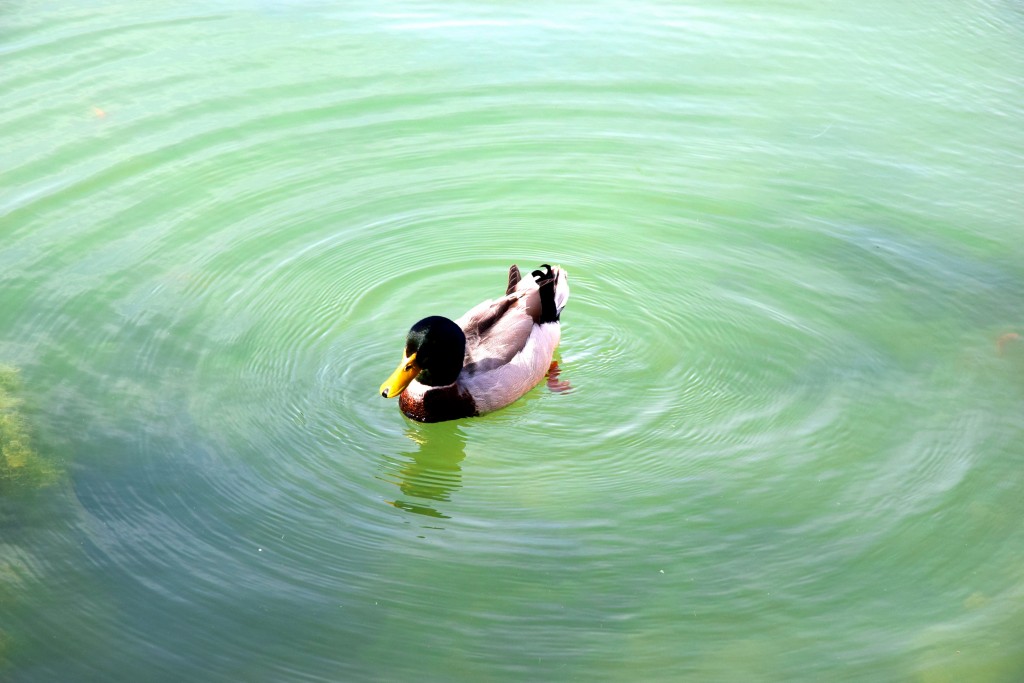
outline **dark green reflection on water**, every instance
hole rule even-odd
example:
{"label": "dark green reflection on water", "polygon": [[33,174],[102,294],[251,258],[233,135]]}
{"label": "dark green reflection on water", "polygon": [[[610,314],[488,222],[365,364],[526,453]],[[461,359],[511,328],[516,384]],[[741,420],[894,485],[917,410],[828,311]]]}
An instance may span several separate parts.
{"label": "dark green reflection on water", "polygon": [[465,457],[465,437],[456,423],[440,423],[430,425],[419,425],[407,428],[405,436],[414,444],[413,448],[398,454],[398,458],[406,460],[400,463],[396,472],[388,472],[385,478],[399,486],[402,497],[388,502],[394,507],[425,516],[446,519],[450,517],[435,507],[434,503],[449,501],[452,492],[461,487],[461,463]]}

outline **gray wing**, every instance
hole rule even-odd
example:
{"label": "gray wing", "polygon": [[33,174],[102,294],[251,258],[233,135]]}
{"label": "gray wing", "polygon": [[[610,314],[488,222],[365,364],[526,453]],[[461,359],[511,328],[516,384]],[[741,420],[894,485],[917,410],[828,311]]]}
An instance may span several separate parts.
{"label": "gray wing", "polygon": [[491,370],[507,363],[525,347],[535,323],[541,313],[539,290],[533,278],[520,279],[518,267],[512,266],[509,272],[508,294],[498,299],[485,301],[477,305],[456,321],[463,330],[467,338],[464,372],[470,375]]}

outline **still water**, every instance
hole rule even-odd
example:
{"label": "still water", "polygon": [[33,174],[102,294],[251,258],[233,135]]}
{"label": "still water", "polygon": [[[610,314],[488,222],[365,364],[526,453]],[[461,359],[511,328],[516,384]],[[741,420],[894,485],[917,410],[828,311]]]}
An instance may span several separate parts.
{"label": "still water", "polygon": [[[0,678],[6,681],[1024,681],[1024,338],[1024,153],[1024,7],[1014,0],[777,2],[345,3],[324,1],[0,3],[0,505]],[[566,392],[540,386],[510,408],[481,418],[427,426],[409,421],[375,392],[398,359],[408,325],[426,314],[456,315],[503,290],[506,267],[560,263],[572,280],[558,358]]]}

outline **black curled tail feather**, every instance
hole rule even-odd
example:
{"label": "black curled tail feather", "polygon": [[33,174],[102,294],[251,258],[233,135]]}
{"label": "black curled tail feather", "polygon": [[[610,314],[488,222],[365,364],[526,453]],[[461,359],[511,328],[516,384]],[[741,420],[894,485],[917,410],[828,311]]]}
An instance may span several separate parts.
{"label": "black curled tail feather", "polygon": [[531,273],[538,285],[542,309],[540,317],[538,323],[559,322],[559,312],[556,305],[555,296],[555,286],[556,278],[550,265],[544,263],[539,270],[535,270]]}

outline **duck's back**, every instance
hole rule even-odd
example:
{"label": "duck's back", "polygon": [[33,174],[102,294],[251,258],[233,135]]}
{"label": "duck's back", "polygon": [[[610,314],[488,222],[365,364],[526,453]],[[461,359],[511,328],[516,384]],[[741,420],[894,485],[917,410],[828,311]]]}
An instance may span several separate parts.
{"label": "duck's back", "polygon": [[516,400],[535,386],[544,378],[560,340],[559,316],[568,299],[567,277],[563,269],[544,266],[548,271],[534,271],[533,277],[521,278],[517,266],[511,266],[509,274],[509,283],[505,297],[480,303],[456,321],[464,331],[467,339],[465,364],[459,382],[472,395],[481,414],[503,407]]}

